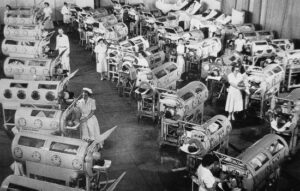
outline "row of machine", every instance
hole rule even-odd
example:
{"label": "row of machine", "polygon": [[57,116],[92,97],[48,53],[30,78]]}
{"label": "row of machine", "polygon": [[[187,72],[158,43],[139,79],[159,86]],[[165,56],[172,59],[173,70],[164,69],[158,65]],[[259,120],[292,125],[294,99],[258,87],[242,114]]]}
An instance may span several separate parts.
{"label": "row of machine", "polygon": [[[5,38],[2,43],[2,53],[7,56],[3,64],[3,70],[6,78],[0,79],[0,98],[4,122],[3,127],[12,140],[11,152],[15,161],[10,167],[15,173],[7,177],[2,183],[0,190],[44,190],[52,191],[67,190],[79,191],[106,190],[114,190],[125,174],[125,172],[117,179],[109,180],[108,171],[112,164],[111,160],[104,160],[101,155],[100,146],[117,127],[112,128],[99,136],[93,141],[86,141],[81,139],[80,111],[76,107],[76,103],[81,97],[75,97],[68,87],[69,81],[77,74],[77,70],[68,75],[62,70],[61,59],[64,52],[58,55],[49,50],[50,39],[54,32],[43,30],[41,8],[35,7],[31,8],[15,7],[5,13],[4,20],[5,24],[4,31]],[[82,9],[72,4],[74,8]]]}
{"label": "row of machine", "polygon": [[[274,39],[273,31],[256,31],[253,24],[232,25],[230,17],[217,10],[203,10],[198,1],[181,1],[175,6],[170,6],[174,10],[147,10],[143,4],[125,5],[115,2],[112,10],[83,8],[73,5],[71,7],[72,16],[78,25],[79,31],[89,35],[89,42],[95,42],[100,38],[104,38],[109,42],[107,54],[108,76],[117,83],[119,95],[135,95],[137,102],[138,120],[148,117],[159,125],[159,145],[169,145],[177,147],[187,154],[187,168],[193,175],[198,162],[205,154],[213,152],[218,158],[227,182],[234,188],[249,190],[257,190],[279,177],[280,166],[287,156],[294,154],[297,142],[299,111],[299,95],[296,89],[285,98],[276,97],[280,89],[288,90],[298,87],[297,72],[299,52],[293,49],[293,43],[287,39]],[[62,76],[57,81],[57,74],[53,68],[59,59],[49,60],[39,60],[41,54],[45,53],[47,37],[31,42],[20,40],[19,33],[16,38],[5,39],[2,44],[2,51],[9,56],[4,63],[5,74],[11,79],[2,79],[0,91],[6,129],[16,127],[21,130],[14,138],[12,149],[14,159],[26,166],[27,177],[10,176],[2,183],[5,190],[12,180],[14,186],[29,186],[28,182],[39,182],[47,187],[59,183],[72,190],[80,189],[89,190],[97,189],[98,184],[94,184],[93,154],[97,146],[96,142],[89,144],[79,139],[50,135],[58,130],[64,131],[68,127],[66,118],[72,113],[72,100],[64,110],[59,101],[67,94],[66,84],[74,74],[67,77]],[[204,102],[217,90],[211,88],[209,83],[204,83],[199,80],[203,78],[210,82],[224,84],[233,62],[239,63],[246,69],[244,85],[248,85],[250,94],[248,106],[258,109],[258,116],[267,118],[271,127],[270,133],[261,139],[237,157],[228,156],[227,152],[232,128],[230,121],[222,115],[218,115],[203,123]],[[179,39],[183,39],[185,47],[184,57],[186,74],[179,70],[176,47]],[[248,40],[243,54],[236,53],[231,45],[240,32]],[[157,0],[158,8],[166,7],[164,1]],[[9,34],[21,27],[9,27]],[[39,51],[30,51],[35,45]],[[46,109],[39,106],[46,105]]]}
{"label": "row of machine", "polygon": [[[142,4],[134,5],[121,5],[114,1],[114,13],[116,17],[122,18],[118,13],[127,10],[132,19],[129,23],[129,39],[109,44],[107,58],[109,68],[108,75],[117,82],[118,92],[121,96],[133,94],[137,101],[138,121],[145,117],[153,120],[159,128],[159,146],[168,145],[177,147],[188,156],[186,168],[193,176],[204,154],[212,153],[218,157],[224,179],[230,190],[258,190],[278,180],[281,164],[296,152],[299,116],[300,112],[299,91],[298,70],[299,51],[294,49],[294,45],[290,39],[275,39],[274,32],[261,30],[257,31],[255,25],[250,23],[237,25],[231,24],[231,17],[217,10],[203,10],[201,5],[197,5],[198,1],[179,1],[171,6],[167,1],[159,0],[156,3],[158,9],[148,11]],[[203,123],[204,104],[216,91],[210,84],[220,84],[223,89],[227,81],[227,76],[231,71],[233,63],[241,64],[245,71],[245,78],[241,85],[249,89],[248,101],[246,102],[247,110],[256,109],[256,115],[268,121],[270,132],[235,158],[227,155],[232,127],[226,116],[218,115]],[[185,63],[185,73],[178,69],[176,49],[179,39],[183,39],[185,47],[184,59]],[[246,41],[243,53],[236,53],[233,44],[239,33],[242,33]],[[291,91],[286,98],[278,97],[279,91]],[[127,22],[123,15],[123,22]],[[204,78],[206,83],[201,82]],[[165,10],[169,8],[173,10]]]}

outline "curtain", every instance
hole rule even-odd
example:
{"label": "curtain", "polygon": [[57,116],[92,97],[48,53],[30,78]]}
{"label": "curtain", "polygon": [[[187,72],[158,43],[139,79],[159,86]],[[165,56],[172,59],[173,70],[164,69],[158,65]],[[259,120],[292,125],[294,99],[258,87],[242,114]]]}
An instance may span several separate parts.
{"label": "curtain", "polygon": [[281,37],[284,38],[300,39],[300,16],[299,12],[300,8],[300,1],[298,0],[287,0],[287,5],[284,16],[284,20],[283,25],[280,32]]}
{"label": "curtain", "polygon": [[251,22],[256,24],[260,23],[260,19],[262,6],[261,7],[262,3],[261,5],[262,1],[261,3],[262,0],[252,0],[251,4],[252,3],[253,10],[250,10],[250,20]]}
{"label": "curtain", "polygon": [[269,30],[276,31],[280,37],[281,34],[280,34],[284,23],[285,11],[287,3],[290,0],[268,0],[267,5],[267,9],[266,14],[265,23],[262,23],[262,24],[266,30]]}
{"label": "curtain", "polygon": [[237,0],[236,3],[236,9],[242,11],[242,10],[247,11],[249,10],[249,4],[250,0]]}
{"label": "curtain", "polygon": [[225,14],[230,14],[231,16],[232,8],[235,8],[236,4],[236,1],[238,0],[223,0],[222,7],[222,9]]}

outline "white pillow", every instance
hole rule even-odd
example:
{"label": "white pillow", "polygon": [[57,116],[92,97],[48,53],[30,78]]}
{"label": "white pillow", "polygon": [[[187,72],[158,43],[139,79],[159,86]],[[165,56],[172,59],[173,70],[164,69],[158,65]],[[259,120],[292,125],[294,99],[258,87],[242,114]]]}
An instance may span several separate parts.
{"label": "white pillow", "polygon": [[243,11],[239,11],[235,9],[232,9],[232,23],[233,25],[238,24],[244,24],[245,20],[245,12]]}

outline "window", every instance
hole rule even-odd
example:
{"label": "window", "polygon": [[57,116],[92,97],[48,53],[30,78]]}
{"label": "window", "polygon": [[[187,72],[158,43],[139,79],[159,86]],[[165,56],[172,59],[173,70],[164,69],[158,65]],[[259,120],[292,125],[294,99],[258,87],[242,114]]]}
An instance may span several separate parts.
{"label": "window", "polygon": [[19,18],[30,18],[31,16],[32,15],[27,15],[23,14],[19,16],[21,17]]}
{"label": "window", "polygon": [[270,145],[267,149],[272,155],[273,156],[283,149],[284,148],[284,144],[279,140],[276,141]]}
{"label": "window", "polygon": [[173,29],[169,28],[165,28],[165,29],[167,33],[171,33],[175,34],[177,32]]}
{"label": "window", "polygon": [[244,33],[244,36],[247,37],[255,37],[256,35],[257,34],[252,32],[250,33]]}
{"label": "window", "polygon": [[161,70],[155,73],[156,78],[160,79],[161,78],[167,75],[166,71],[165,70]]}
{"label": "window", "polygon": [[157,20],[160,22],[166,22],[166,18],[161,18]]}
{"label": "window", "polygon": [[139,44],[143,42],[142,41],[141,39],[139,39],[131,41],[135,44]]}
{"label": "window", "polygon": [[24,61],[17,59],[9,59],[8,65],[9,64],[20,64],[24,65]]}
{"label": "window", "polygon": [[31,188],[16,184],[12,183],[9,183],[7,190],[8,191],[39,191],[36,189]]}
{"label": "window", "polygon": [[264,32],[259,32],[259,35],[265,35],[263,36],[270,35],[272,34],[268,31],[262,31]]}
{"label": "window", "polygon": [[51,90],[55,90],[57,87],[57,85],[55,84],[39,84],[38,87],[38,89],[44,89]]}
{"label": "window", "polygon": [[29,137],[21,136],[18,142],[19,145],[30,147],[36,148],[40,148],[44,146],[45,140],[41,139],[33,138]]}
{"label": "window", "polygon": [[[166,70],[170,72],[171,74],[171,72],[176,70],[177,68],[177,66],[173,64],[171,65],[167,67],[166,66]],[[159,57],[159,59],[160,59],[160,58]]]}
{"label": "window", "polygon": [[267,42],[255,42],[255,45],[259,46],[263,45],[267,45]]}
{"label": "window", "polygon": [[19,29],[20,27],[21,26],[13,25],[9,25],[8,28],[11,29]]}
{"label": "window", "polygon": [[28,83],[11,83],[10,86],[11,88],[15,87],[16,88],[27,88],[28,87]]}
{"label": "window", "polygon": [[47,61],[32,60],[30,60],[28,64],[30,66],[45,66],[47,62]]}
{"label": "window", "polygon": [[176,17],[174,16],[170,16],[169,15],[168,20],[176,20]]}
{"label": "window", "polygon": [[39,110],[32,110],[31,115],[32,116],[43,117],[50,118],[54,118],[55,112],[56,111],[51,111],[43,110],[45,111]]}
{"label": "window", "polygon": [[281,72],[282,72],[282,71],[281,67],[277,66],[275,68],[274,67],[272,71],[275,73],[275,74]]}
{"label": "window", "polygon": [[198,87],[200,88],[196,88],[195,92],[198,94],[202,92],[203,92],[204,88],[202,87]]}
{"label": "window", "polygon": [[192,92],[189,92],[185,93],[185,94],[180,97],[185,101],[195,96],[193,94]]}
{"label": "window", "polygon": [[7,40],[6,39],[5,44],[12,45],[17,45],[18,43],[18,41],[12,40]]}
{"label": "window", "polygon": [[23,26],[23,29],[32,30],[36,29],[35,28],[35,26]]}
{"label": "window", "polygon": [[68,144],[57,142],[52,142],[50,147],[50,151],[52,151],[68,154],[76,155],[78,151],[79,147],[78,145],[74,145]]}
{"label": "window", "polygon": [[35,42],[29,41],[24,41],[20,43],[22,44],[20,45],[25,46],[35,46]]}
{"label": "window", "polygon": [[269,160],[266,154],[264,153],[259,153],[257,156],[250,161],[250,165],[254,168],[255,171],[259,170],[265,163]]}

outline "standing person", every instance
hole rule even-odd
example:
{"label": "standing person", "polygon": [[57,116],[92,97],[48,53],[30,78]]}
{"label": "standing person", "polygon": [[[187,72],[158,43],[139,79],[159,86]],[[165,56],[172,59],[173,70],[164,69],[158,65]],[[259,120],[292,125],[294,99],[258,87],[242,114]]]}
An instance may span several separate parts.
{"label": "standing person", "polygon": [[184,56],[183,58],[185,51],[185,46],[182,38],[181,37],[178,41],[178,44],[176,49],[177,53],[177,63],[178,71],[182,73],[181,74],[185,72],[185,65]]}
{"label": "standing person", "polygon": [[96,70],[100,75],[102,81],[106,76],[108,71],[107,66],[106,54],[107,50],[107,46],[104,40],[105,39],[100,39],[95,47],[95,48],[94,52],[96,53],[96,57],[97,65]]}
{"label": "standing person", "polygon": [[94,113],[96,109],[96,105],[95,100],[91,98],[92,92],[93,94],[92,89],[84,87],[82,91],[82,99],[79,100],[76,105],[79,109],[81,113],[81,118],[80,120],[82,132],[82,139],[84,140],[89,140],[87,141],[95,140],[99,135],[100,137],[100,129],[97,118],[94,114]]}
{"label": "standing person", "polygon": [[69,7],[67,2],[64,2],[64,4],[61,10],[61,14],[63,15],[63,23],[66,29],[65,29],[67,33],[71,31],[69,31],[70,29],[70,27],[69,27],[71,20],[71,15]]}
{"label": "standing person", "polygon": [[243,82],[243,76],[240,72],[240,67],[236,64],[234,64],[232,68],[232,72],[228,75],[228,81],[230,85],[229,89],[228,87],[228,92],[225,109],[228,113],[228,119],[231,120],[235,120],[234,113],[234,112],[238,112],[243,110],[243,99],[241,91],[242,89],[243,91],[244,87],[240,87],[239,84],[242,80]]}
{"label": "standing person", "polygon": [[198,191],[210,191],[215,190],[216,183],[220,181],[218,178],[214,177],[211,171],[214,168],[215,164],[215,159],[213,155],[209,154],[208,154],[203,157],[202,161],[197,170],[198,183],[199,187]]}
{"label": "standing person", "polygon": [[70,61],[69,57],[70,49],[70,45],[68,36],[64,34],[64,32],[62,28],[59,28],[58,30],[58,34],[56,38],[56,47],[55,49],[59,51],[59,55],[60,54],[64,51],[66,51],[62,54],[61,59],[62,69],[67,72],[68,76],[70,72]]}
{"label": "standing person", "polygon": [[54,29],[54,27],[52,19],[52,10],[49,3],[47,2],[44,3],[44,7],[43,11],[44,17],[43,21],[44,29],[48,30],[50,29]]}
{"label": "standing person", "polygon": [[241,32],[240,34],[239,32],[238,37],[234,42],[235,51],[239,52],[237,53],[242,53],[246,45],[246,41],[243,34]]}

